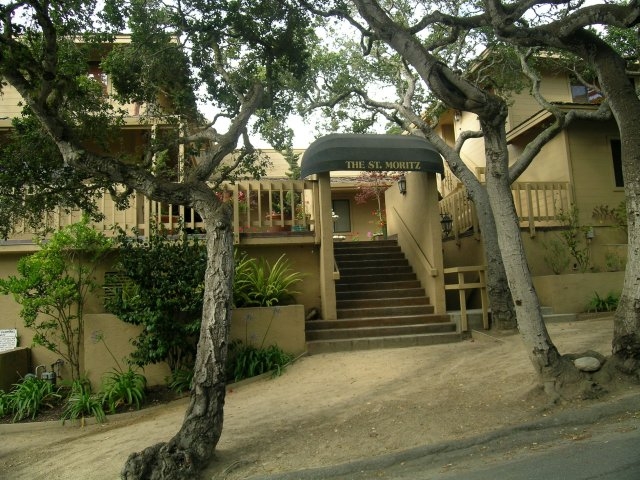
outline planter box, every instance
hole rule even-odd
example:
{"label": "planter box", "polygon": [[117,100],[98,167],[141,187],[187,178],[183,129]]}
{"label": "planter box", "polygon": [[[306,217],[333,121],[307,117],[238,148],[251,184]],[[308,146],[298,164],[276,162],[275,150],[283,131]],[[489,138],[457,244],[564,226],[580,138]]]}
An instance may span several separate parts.
{"label": "planter box", "polygon": [[559,275],[533,276],[533,282],[541,304],[552,308],[554,313],[580,313],[585,311],[590,300],[594,297],[596,292],[601,296],[605,296],[611,293],[620,294],[624,280],[624,271],[618,272],[582,273]]}
{"label": "planter box", "polygon": [[304,305],[289,305],[287,306],[238,308],[232,311],[231,329],[230,336],[232,340],[236,339],[260,348],[262,343],[264,347],[274,344],[278,346],[286,352],[298,356],[306,351],[304,313]]}

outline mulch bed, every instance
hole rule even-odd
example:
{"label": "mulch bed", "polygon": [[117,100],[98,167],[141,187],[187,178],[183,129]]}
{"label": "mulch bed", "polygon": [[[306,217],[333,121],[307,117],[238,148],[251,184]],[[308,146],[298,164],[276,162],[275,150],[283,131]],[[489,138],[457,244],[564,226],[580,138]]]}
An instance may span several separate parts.
{"label": "mulch bed", "polygon": [[[61,401],[53,406],[43,408],[34,418],[27,418],[17,422],[12,421],[14,415],[9,415],[0,417],[0,424],[41,422],[52,421],[60,421],[65,406],[64,401]],[[187,393],[177,394],[165,386],[153,386],[146,389],[145,403],[141,406],[141,410],[158,405],[165,404],[189,394]],[[116,414],[136,411],[135,407],[125,405],[116,409]],[[105,412],[108,418],[109,412]]]}

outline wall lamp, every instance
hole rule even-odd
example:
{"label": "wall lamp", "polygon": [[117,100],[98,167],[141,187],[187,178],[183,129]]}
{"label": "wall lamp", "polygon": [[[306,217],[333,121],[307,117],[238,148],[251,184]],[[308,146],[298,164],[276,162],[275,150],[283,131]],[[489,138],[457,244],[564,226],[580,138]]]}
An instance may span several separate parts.
{"label": "wall lamp", "polygon": [[452,231],[453,221],[452,217],[447,213],[446,212],[440,214],[441,218],[440,222],[442,228],[443,238],[448,238],[450,235]]}
{"label": "wall lamp", "polygon": [[401,175],[397,180],[399,191],[402,195],[405,195],[407,191],[407,187],[405,175]]}

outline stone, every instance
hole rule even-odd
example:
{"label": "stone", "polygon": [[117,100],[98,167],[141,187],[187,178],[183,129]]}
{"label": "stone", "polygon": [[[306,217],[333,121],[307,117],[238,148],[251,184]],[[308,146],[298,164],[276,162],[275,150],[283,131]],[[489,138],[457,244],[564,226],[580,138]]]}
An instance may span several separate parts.
{"label": "stone", "polygon": [[588,372],[594,372],[599,370],[601,366],[601,362],[597,358],[591,357],[581,357],[574,360],[574,364],[577,369],[581,371]]}

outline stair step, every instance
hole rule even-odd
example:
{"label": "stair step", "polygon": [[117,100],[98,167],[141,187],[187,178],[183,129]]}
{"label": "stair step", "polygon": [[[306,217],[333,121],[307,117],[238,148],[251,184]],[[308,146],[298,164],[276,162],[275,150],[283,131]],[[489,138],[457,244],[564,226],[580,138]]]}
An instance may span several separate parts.
{"label": "stair step", "polygon": [[[397,297],[390,295],[387,297],[368,298],[362,299],[355,298],[337,299],[337,309],[364,308],[369,308],[390,307],[424,305],[429,305],[429,299],[423,294],[422,296],[412,297]],[[389,291],[392,295],[396,291]]]}
{"label": "stair step", "polygon": [[357,328],[404,325],[429,324],[455,324],[448,314],[443,315],[429,314],[427,315],[415,315],[393,316],[342,319],[334,320],[315,320],[306,322],[305,327],[307,331],[328,329],[345,328]]}
{"label": "stair step", "polygon": [[[336,287],[336,299],[338,302],[354,300],[355,301],[377,299],[387,299],[391,298],[396,299],[415,297],[424,297],[428,300],[423,289],[419,287],[409,287],[405,288],[374,289],[364,290],[339,290]],[[397,284],[394,284],[397,288]],[[371,287],[373,285],[367,285]]]}
{"label": "stair step", "polygon": [[404,275],[405,274],[413,275],[413,271],[411,267],[408,263],[405,265],[388,265],[377,263],[379,264],[374,263],[363,266],[353,266],[345,267],[339,266],[340,275],[341,279],[347,279],[356,276],[370,275],[373,276],[381,275],[400,274]]}
{"label": "stair step", "polygon": [[432,314],[435,308],[431,305],[424,305],[394,306],[362,308],[357,308],[337,309],[337,315],[338,319],[353,318],[368,318],[386,316],[422,315]]}
{"label": "stair step", "polygon": [[336,283],[337,320],[319,320],[305,322],[308,353],[423,345],[459,341],[463,338],[456,330],[456,323],[451,321],[450,315],[434,315],[434,309],[408,261],[395,240],[379,241],[334,243],[334,255],[341,277]]}
{"label": "stair step", "polygon": [[428,345],[432,345],[458,342],[468,337],[468,334],[450,332],[446,333],[435,333],[412,335],[401,335],[386,337],[372,337],[352,339],[340,339],[325,341],[321,340],[311,341],[307,341],[307,353],[311,355],[313,354],[385,348],[396,348]]}
{"label": "stair step", "polygon": [[376,241],[354,242],[350,242],[334,243],[334,252],[340,253],[346,251],[372,250],[397,249],[401,248],[398,245],[396,240],[387,240],[385,241]]}
{"label": "stair step", "polygon": [[357,252],[337,253],[333,257],[340,263],[354,261],[354,262],[366,260],[373,260],[377,261],[381,259],[400,261],[405,260],[404,254],[400,251],[379,251],[365,252],[355,251]]}
{"label": "stair step", "polygon": [[335,283],[338,285],[348,283],[376,283],[395,282],[416,280],[416,275],[412,272],[408,272],[404,273],[388,273],[366,274],[359,275],[351,274],[345,277],[341,273],[341,278]]}
{"label": "stair step", "polygon": [[396,259],[394,258],[390,259],[386,257],[373,258],[368,255],[366,259],[355,259],[351,258],[350,260],[337,260],[339,270],[341,271],[348,269],[358,269],[374,267],[380,267],[384,266],[385,268],[394,267],[400,267],[411,268],[407,259],[403,258]]}
{"label": "stair step", "polygon": [[359,338],[386,337],[400,335],[413,335],[433,333],[438,333],[455,332],[456,328],[455,323],[434,323],[432,324],[398,325],[371,327],[348,328],[325,329],[308,331],[306,334],[307,341],[322,340],[349,339]]}
{"label": "stair step", "polygon": [[414,278],[411,280],[403,280],[387,282],[366,282],[362,283],[356,282],[350,282],[346,283],[338,281],[336,283],[336,292],[340,294],[353,293],[357,292],[361,293],[366,292],[387,291],[397,289],[412,289],[421,288],[420,282]]}

